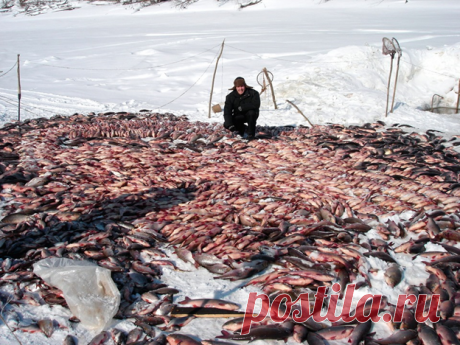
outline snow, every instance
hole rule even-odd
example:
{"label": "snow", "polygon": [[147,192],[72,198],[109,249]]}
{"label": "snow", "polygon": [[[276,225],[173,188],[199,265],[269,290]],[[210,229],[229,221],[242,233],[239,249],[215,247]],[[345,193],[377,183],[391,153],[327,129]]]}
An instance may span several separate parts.
{"label": "snow", "polygon": [[[212,0],[201,0],[182,11],[169,2],[137,10],[132,6],[97,6],[77,2],[81,9],[54,13],[48,12],[34,17],[4,13],[0,25],[4,49],[0,52],[1,70],[6,72],[15,62],[20,53],[22,97],[21,118],[92,112],[152,110],[186,115],[192,120],[222,122],[222,113],[213,114],[208,118],[210,92],[216,59],[225,38],[223,54],[217,69],[212,102],[222,104],[235,76],[244,76],[248,84],[260,88],[256,79],[264,67],[274,75],[275,97],[279,108],[275,111],[270,91],[262,95],[262,109],[259,125],[306,124],[306,120],[286,100],[293,101],[314,125],[329,122],[351,124],[383,120],[388,123],[401,122],[426,130],[434,126],[440,131],[455,132],[458,121],[455,116],[435,116],[420,110],[430,106],[434,93],[445,98],[435,98],[435,105],[456,106],[459,73],[457,20],[460,5],[454,1],[433,2],[429,1],[327,1],[266,1],[239,11],[234,0],[222,3]],[[386,96],[391,58],[382,54],[382,37],[397,38],[402,48],[394,112],[385,118]],[[17,119],[17,75],[15,69],[0,78],[0,124]],[[395,58],[390,86],[390,104],[392,99],[397,58]]]}
{"label": "snow", "polygon": [[[272,73],[277,110],[268,91],[261,95],[262,103],[258,125],[308,125],[307,121],[288,101],[294,103],[313,124],[338,123],[348,125],[382,121],[389,125],[397,123],[413,126],[415,131],[422,133],[429,129],[441,131],[447,137],[460,134],[460,115],[428,113],[434,97],[434,106],[457,107],[460,71],[460,34],[458,30],[459,0],[329,0],[264,0],[259,4],[239,10],[238,1],[199,0],[184,10],[170,2],[143,8],[138,5],[110,5],[99,3],[69,2],[78,9],[70,11],[48,10],[37,16],[27,16],[16,7],[0,14],[1,49],[0,63],[0,126],[18,119],[17,71],[14,66],[20,53],[21,91],[21,120],[63,114],[117,111],[137,112],[142,109],[185,115],[192,121],[223,122],[222,112],[208,116],[211,85],[216,60],[224,40],[224,49],[217,70],[211,104],[222,105],[235,77],[243,76],[248,84],[259,90],[263,67]],[[163,281],[180,290],[177,300],[202,297],[227,299],[245,306],[252,287],[240,288],[243,283],[214,280],[212,274],[175,259],[176,265],[190,272],[177,272],[164,268]],[[412,260],[403,254],[396,254],[398,261],[405,269],[404,281],[392,290],[384,283],[383,270],[371,277],[374,293],[382,293],[393,303],[409,284],[418,284],[428,277],[421,259]],[[66,334],[71,333],[79,338],[82,345],[94,336],[80,325],[73,329],[58,329],[50,340],[41,333],[15,333],[23,344],[61,344]],[[395,82],[398,56],[392,61],[390,56],[382,54],[382,37],[396,38],[402,49],[393,113],[386,115],[388,75],[392,66],[389,97],[390,109]],[[69,312],[63,308],[44,306],[37,307],[17,306],[23,318],[37,319],[51,317],[68,327]],[[224,319],[195,319],[180,332],[199,335],[202,340],[219,335]],[[18,344],[11,333],[1,322],[0,335],[3,344]],[[380,259],[368,258],[371,267],[384,269],[387,264]],[[375,329],[380,336],[390,331],[384,323]],[[128,320],[115,326],[127,330],[134,327]],[[14,316],[5,314],[8,322],[13,322]],[[254,345],[278,342],[260,341]],[[370,291],[360,288],[359,295]]]}

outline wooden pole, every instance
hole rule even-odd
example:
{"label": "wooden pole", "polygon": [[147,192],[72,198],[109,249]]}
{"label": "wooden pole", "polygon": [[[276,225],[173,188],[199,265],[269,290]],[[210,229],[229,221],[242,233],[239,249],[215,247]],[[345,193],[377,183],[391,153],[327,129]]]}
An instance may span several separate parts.
{"label": "wooden pole", "polygon": [[390,85],[391,79],[391,77],[393,67],[394,53],[392,53],[391,56],[391,64],[389,76],[387,90],[387,98],[386,107],[385,116],[389,115],[388,114],[389,98]]}
{"label": "wooden pole", "polygon": [[244,311],[239,311],[229,310],[217,308],[195,307],[180,307],[174,306],[171,312],[171,317],[183,317],[190,316],[210,318],[230,318],[241,317],[246,315]]}
{"label": "wooden pole", "polygon": [[216,62],[215,68],[212,81],[212,85],[211,90],[209,104],[208,118],[211,118],[211,110],[212,104],[211,106],[212,100],[213,91],[214,85],[215,77],[218,65],[219,60],[223,53],[225,38],[222,43],[221,50]]}
{"label": "wooden pole", "polygon": [[395,80],[393,94],[392,103],[390,112],[392,113],[393,111],[395,96],[397,84],[399,71],[400,62],[401,54],[398,54],[397,67]]}
{"label": "wooden pole", "polygon": [[459,85],[458,90],[457,94],[458,92],[457,103],[456,112],[458,115],[459,111],[460,95],[460,78],[459,81]]}
{"label": "wooden pole", "polygon": [[298,111],[307,121],[313,128],[314,126],[309,120],[302,112],[295,104],[288,100],[286,100],[288,103],[295,107]]}
{"label": "wooden pole", "polygon": [[440,95],[436,94],[435,93],[432,97],[431,106],[431,112],[433,112],[434,108],[434,100],[435,96],[437,96],[442,99],[445,98]]}
{"label": "wooden pole", "polygon": [[17,66],[18,84],[18,121],[20,121],[20,112],[21,90],[20,73],[20,54],[18,54],[17,57]]}
{"label": "wooden pole", "polygon": [[278,109],[277,106],[275,98],[274,90],[272,84],[272,83],[268,75],[268,72],[266,68],[264,68],[263,71],[269,83],[271,90],[273,101],[275,109]]}
{"label": "wooden pole", "polygon": [[392,42],[395,52],[398,54],[397,67],[396,75],[395,80],[393,94],[392,103],[390,112],[392,113],[393,111],[395,96],[397,85],[398,77],[399,73],[400,61],[402,55],[402,51],[400,47],[399,43],[396,38],[393,37],[391,42]]}
{"label": "wooden pole", "polygon": [[250,2],[246,4],[240,4],[240,9],[242,9],[249,6],[254,5],[255,5],[261,2],[263,0],[256,0],[251,2]]}
{"label": "wooden pole", "polygon": [[267,86],[265,80],[265,75],[264,73],[263,82],[262,88],[260,94],[261,96],[266,90]]}

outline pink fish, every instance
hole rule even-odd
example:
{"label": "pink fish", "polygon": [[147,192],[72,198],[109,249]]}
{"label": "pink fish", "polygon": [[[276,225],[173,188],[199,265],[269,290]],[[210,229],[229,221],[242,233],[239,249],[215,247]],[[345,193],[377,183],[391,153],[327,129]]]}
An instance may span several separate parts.
{"label": "pink fish", "polygon": [[231,310],[237,310],[241,307],[238,304],[231,302],[223,300],[217,299],[191,299],[188,297],[184,297],[186,298],[182,301],[177,303],[184,305],[185,306],[195,307],[208,308],[215,308]]}

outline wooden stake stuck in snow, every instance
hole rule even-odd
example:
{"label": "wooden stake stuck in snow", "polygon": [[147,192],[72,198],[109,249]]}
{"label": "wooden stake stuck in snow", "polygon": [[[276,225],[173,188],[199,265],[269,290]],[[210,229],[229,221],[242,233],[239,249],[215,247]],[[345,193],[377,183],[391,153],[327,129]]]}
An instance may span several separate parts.
{"label": "wooden stake stuck in snow", "polygon": [[393,95],[391,108],[390,112],[393,112],[394,103],[396,90],[398,78],[399,71],[400,61],[402,55],[402,51],[400,47],[399,42],[395,39],[397,38],[392,38],[392,42],[398,54],[397,67],[394,85]]}
{"label": "wooden stake stuck in snow", "polygon": [[389,76],[387,88],[387,98],[385,116],[389,115],[388,114],[389,96],[389,91],[390,87],[391,77],[393,66],[393,62],[396,51],[394,46],[393,44],[388,38],[384,37],[383,40],[383,44],[382,53],[385,55],[390,55],[391,57],[391,63]]}
{"label": "wooden stake stuck in snow", "polygon": [[20,121],[20,109],[21,103],[20,105],[21,97],[21,90],[20,73],[20,54],[18,54],[17,57],[17,66],[18,84],[18,121]]}
{"label": "wooden stake stuck in snow", "polygon": [[273,88],[272,81],[269,77],[268,73],[269,73],[267,69],[265,68],[264,67],[263,71],[269,83],[272,95],[274,105],[275,109],[278,109],[277,106],[275,98],[274,90]]}
{"label": "wooden stake stuck in snow", "polygon": [[223,52],[225,39],[224,40],[222,43],[221,50],[216,62],[215,68],[212,81],[212,84],[210,96],[209,107],[208,118],[211,118],[211,110],[212,104],[211,106],[212,101],[212,97],[214,85],[215,77],[218,65],[219,60],[221,57]]}

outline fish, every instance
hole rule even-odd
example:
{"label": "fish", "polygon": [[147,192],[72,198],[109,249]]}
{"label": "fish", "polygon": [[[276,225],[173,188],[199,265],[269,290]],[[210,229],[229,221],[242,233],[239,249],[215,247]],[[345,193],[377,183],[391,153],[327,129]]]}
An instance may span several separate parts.
{"label": "fish", "polygon": [[174,333],[166,336],[166,338],[169,344],[174,345],[201,345],[201,341],[196,340],[190,336],[183,334]]}
{"label": "fish", "polygon": [[146,344],[151,345],[166,345],[167,343],[167,339],[165,334],[163,333],[162,333],[152,340],[151,340]]}
{"label": "fish", "polygon": [[293,338],[296,342],[301,343],[303,343],[307,338],[308,333],[309,333],[307,328],[304,326],[300,324],[295,324],[293,328]]}
{"label": "fish", "polygon": [[410,329],[416,329],[417,327],[418,322],[416,320],[413,312],[412,311],[405,308],[403,312],[402,319],[399,329],[403,330]]}
{"label": "fish", "polygon": [[435,329],[436,333],[438,336],[442,345],[459,345],[460,343],[459,339],[457,337],[455,332],[450,328],[438,323],[438,324],[435,325]]}
{"label": "fish", "polygon": [[233,332],[240,331],[243,326],[244,317],[237,317],[239,318],[232,319],[226,322],[222,325],[222,328],[227,331],[231,331]]}
{"label": "fish", "polygon": [[223,264],[223,260],[214,255],[210,254],[202,253],[197,253],[193,254],[193,260],[196,264],[196,268],[198,264],[205,267],[208,266],[216,264]]}
{"label": "fish", "polygon": [[260,340],[272,339],[277,340],[285,340],[291,335],[293,331],[292,327],[286,328],[282,326],[276,325],[268,325],[252,328],[249,333],[245,335],[237,334],[231,334],[224,330],[221,331],[222,335],[215,337],[218,338],[227,339],[240,341],[243,340],[247,340],[251,341]]}
{"label": "fish", "polygon": [[[139,328],[135,328],[128,332],[126,342],[128,344],[135,343],[142,340],[145,337],[144,330]],[[150,326],[146,325],[145,326],[148,327],[148,335],[150,336],[154,336],[155,332]]]}
{"label": "fish", "polygon": [[63,345],[77,345],[77,339],[76,341],[74,336],[73,338],[73,336],[69,334],[69,335],[66,336],[63,342]]}
{"label": "fish", "polygon": [[27,187],[38,187],[44,185],[50,180],[49,177],[52,174],[44,174],[44,175],[36,177],[28,181],[25,185]]}
{"label": "fish", "polygon": [[48,338],[50,338],[52,335],[54,331],[54,328],[53,321],[49,319],[42,319],[44,320],[39,320],[37,323],[39,327]]}
{"label": "fish", "polygon": [[228,301],[217,299],[190,299],[189,297],[185,297],[184,301],[177,302],[183,306],[187,306],[197,308],[216,308],[230,310],[237,310],[240,308],[239,304],[238,304]]}
{"label": "fish", "polygon": [[252,265],[238,268],[234,269],[214,278],[215,279],[226,279],[232,281],[244,279],[252,276],[262,271],[268,267],[269,262],[265,260],[255,260]]}
{"label": "fish", "polygon": [[[301,287],[318,288],[339,280],[343,287],[363,276],[357,287],[366,283],[372,293],[369,272],[374,270],[372,257],[384,260],[388,265],[383,277],[389,286],[398,287],[405,274],[395,261],[412,254],[412,259],[426,264],[430,277],[413,292],[418,293],[440,293],[443,301],[441,312],[445,322],[454,322],[455,315],[448,300],[458,304],[459,250],[454,247],[460,227],[459,207],[460,193],[455,177],[460,165],[459,155],[444,147],[433,132],[425,134],[405,133],[399,127],[385,128],[379,122],[363,126],[321,125],[313,128],[257,126],[267,140],[246,142],[230,136],[220,124],[197,124],[172,114],[112,112],[104,114],[61,116],[50,119],[35,119],[3,128],[0,136],[10,144],[11,154],[1,161],[1,197],[7,200],[0,229],[1,284],[12,287],[41,281],[27,268],[41,257],[54,256],[96,261],[99,266],[109,268],[122,293],[119,317],[135,319],[147,331],[155,324],[165,323],[171,332],[183,326],[184,320],[173,320],[168,316],[173,304],[168,294],[176,294],[180,287],[160,285],[164,266],[177,270],[176,256],[190,266],[206,268],[215,279],[244,280],[241,284],[275,296],[284,291],[296,298]],[[312,331],[307,334],[309,343],[324,344],[327,340],[315,333],[327,326],[309,321],[301,325],[274,332],[303,339],[305,328]],[[17,303],[65,303],[62,296],[42,285],[40,289],[41,301],[26,293],[18,294]],[[400,331],[415,330],[411,312],[403,314]],[[370,331],[357,325],[349,336],[355,343]],[[414,214],[408,221],[382,221],[403,213]],[[425,252],[429,244],[442,245],[447,252]],[[364,240],[368,231],[376,231],[383,239]],[[395,238],[407,242],[395,248]],[[236,322],[225,326],[236,330],[240,325]],[[177,255],[166,258],[166,252]],[[7,153],[0,148],[0,157]],[[156,296],[164,293],[165,300]]]}
{"label": "fish", "polygon": [[348,338],[351,334],[353,332],[354,328],[353,326],[330,326],[332,327],[325,328],[317,331],[316,334],[320,336],[326,340],[340,340],[346,338]]}
{"label": "fish", "polygon": [[436,236],[440,234],[441,230],[439,226],[432,217],[428,217],[427,224],[427,230],[428,234],[431,238],[435,238]]}
{"label": "fish", "polygon": [[171,332],[172,331],[176,331],[180,329],[182,327],[186,325],[196,318],[196,317],[192,315],[193,316],[179,317],[171,319],[165,327],[159,328],[163,331]]}
{"label": "fish", "polygon": [[314,279],[314,280],[324,282],[330,282],[335,280],[336,276],[330,273],[326,273],[319,270],[313,269],[302,269],[304,270],[293,271],[289,274],[294,275],[298,275],[302,277]]}
{"label": "fish", "polygon": [[1,222],[7,224],[19,224],[28,221],[31,217],[31,215],[29,214],[19,213],[15,213],[6,216],[1,219]]}
{"label": "fish", "polygon": [[327,344],[326,340],[316,333],[311,332],[307,334],[307,339],[306,339],[309,345],[325,345]]}
{"label": "fish", "polygon": [[351,333],[348,342],[352,345],[358,345],[366,336],[370,331],[372,327],[372,323],[373,324],[371,320],[368,320],[368,321],[361,323],[358,324]]}
{"label": "fish", "polygon": [[136,271],[140,273],[142,273],[149,274],[155,276],[159,275],[159,270],[154,266],[148,264],[144,264],[140,262],[137,261],[133,261],[131,265],[132,268]]}
{"label": "fish", "polygon": [[384,275],[385,282],[392,288],[393,288],[401,282],[402,278],[402,272],[398,264],[392,264],[385,270]]}
{"label": "fish", "polygon": [[319,262],[335,262],[341,265],[347,269],[348,270],[352,270],[352,265],[346,260],[341,256],[336,254],[330,253],[324,253],[316,251],[312,251],[309,256],[309,258]]}
{"label": "fish", "polygon": [[442,344],[435,330],[428,326],[424,324],[419,323],[417,327],[418,336],[423,343],[424,344],[436,345],[440,345]]}
{"label": "fish", "polygon": [[195,264],[195,260],[193,256],[192,252],[184,248],[175,248],[174,250],[176,255],[182,260],[185,262],[188,262],[192,264]]}
{"label": "fish", "polygon": [[378,251],[376,252],[367,252],[363,254],[367,257],[374,257],[378,258],[387,262],[393,263],[397,263],[397,261],[387,253]]}
{"label": "fish", "polygon": [[117,345],[122,345],[126,343],[127,338],[127,334],[123,331],[119,329],[115,328],[113,328],[110,332],[112,341]]}
{"label": "fish", "polygon": [[416,330],[400,330],[393,333],[393,334],[386,338],[382,339],[373,339],[373,341],[377,343],[382,345],[395,344],[404,344],[408,342],[410,340],[416,338],[418,334]]}
{"label": "fish", "polygon": [[102,331],[102,332],[95,336],[88,344],[89,345],[101,345],[103,344],[111,338],[111,337],[110,333],[106,331]]}
{"label": "fish", "polygon": [[453,301],[449,300],[445,300],[441,302],[439,308],[439,315],[441,318],[442,319],[447,319],[452,316],[453,316],[454,312],[455,305]]}
{"label": "fish", "polygon": [[202,340],[201,343],[203,345],[236,345],[238,344],[224,341],[214,340],[209,339],[207,340]]}
{"label": "fish", "polygon": [[165,294],[172,295],[176,294],[180,292],[178,289],[167,287],[160,287],[162,288],[158,288],[151,291],[152,293],[161,294],[159,295]]}

